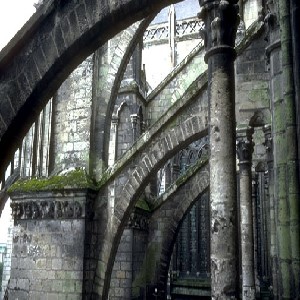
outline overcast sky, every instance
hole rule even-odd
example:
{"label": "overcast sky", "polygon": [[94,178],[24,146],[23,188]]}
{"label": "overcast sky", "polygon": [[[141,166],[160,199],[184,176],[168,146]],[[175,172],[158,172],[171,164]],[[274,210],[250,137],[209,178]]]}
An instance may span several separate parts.
{"label": "overcast sky", "polygon": [[[0,50],[6,45],[15,34],[25,23],[35,11],[33,4],[37,2],[37,0],[0,0]],[[0,221],[0,243],[6,243],[7,239],[7,235],[9,222],[10,218],[10,211],[9,202],[7,202],[5,208],[2,213]]]}
{"label": "overcast sky", "polygon": [[0,0],[0,49],[2,49],[22,26],[30,17],[35,11],[33,4],[37,2],[37,0]]}

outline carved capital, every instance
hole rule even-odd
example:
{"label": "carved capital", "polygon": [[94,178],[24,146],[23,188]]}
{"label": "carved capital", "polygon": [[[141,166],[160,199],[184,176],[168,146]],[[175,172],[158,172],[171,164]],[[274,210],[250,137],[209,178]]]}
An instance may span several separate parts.
{"label": "carved capital", "polygon": [[229,47],[233,48],[235,44],[236,33],[240,19],[238,13],[239,11],[237,3],[237,0],[199,0],[200,6],[201,8],[198,17],[204,21],[205,25],[206,38],[205,45],[207,45],[207,51],[209,51],[213,48],[224,47]]}
{"label": "carved capital", "polygon": [[137,123],[139,119],[139,116],[136,114],[131,114],[130,116],[132,125],[133,127],[136,126]]}
{"label": "carved capital", "polygon": [[146,231],[148,231],[149,227],[149,220],[148,216],[144,214],[139,212],[137,210],[131,214],[127,225],[129,228],[141,230]]}
{"label": "carved capital", "polygon": [[[265,25],[266,23],[266,35],[265,40],[270,42],[271,44],[270,46],[273,47],[272,45],[274,42],[280,39],[279,30],[279,24],[278,9],[276,4],[273,0],[269,0],[266,4],[266,10],[264,20]],[[267,51],[267,57],[269,53]]]}
{"label": "carved capital", "polygon": [[265,142],[263,143],[266,149],[267,158],[268,162],[273,161],[273,141],[272,136],[271,125],[266,125],[263,127],[263,131],[265,135]]}
{"label": "carved capital", "polygon": [[265,18],[264,19],[265,23],[272,29],[277,25],[278,25],[278,20],[277,16],[278,12],[276,4],[275,5],[274,0],[268,0],[266,4],[267,9]]}
{"label": "carved capital", "polygon": [[251,165],[252,161],[252,155],[254,148],[254,144],[252,140],[252,136],[254,131],[253,127],[247,127],[249,128],[242,129],[238,129],[237,132],[237,140],[236,144],[237,150],[237,155],[239,160],[239,164],[240,166],[245,165]]}
{"label": "carved capital", "polygon": [[114,115],[112,117],[112,123],[115,127],[116,126],[119,124],[119,117]]}

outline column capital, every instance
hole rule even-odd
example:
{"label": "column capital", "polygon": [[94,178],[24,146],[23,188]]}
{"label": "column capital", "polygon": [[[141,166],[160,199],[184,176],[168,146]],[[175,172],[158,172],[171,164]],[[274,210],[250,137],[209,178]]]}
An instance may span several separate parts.
{"label": "column capital", "polygon": [[207,50],[205,58],[207,62],[208,57],[217,52],[222,52],[220,53],[229,52],[235,57],[235,52],[234,48],[237,29],[240,19],[238,13],[239,9],[237,4],[238,0],[199,0],[200,7],[200,12],[197,16],[204,21],[205,27],[205,43]]}
{"label": "column capital", "polygon": [[239,165],[251,164],[252,160],[252,155],[254,148],[254,143],[252,140],[252,136],[254,132],[254,131],[253,127],[245,127],[247,128],[243,128],[237,129],[237,139],[236,144],[237,150],[237,154],[239,161]]}
{"label": "column capital", "polygon": [[265,139],[264,143],[263,143],[266,149],[267,159],[268,163],[269,162],[273,161],[273,141],[272,134],[271,125],[265,125],[263,128],[264,136],[265,134]]}
{"label": "column capital", "polygon": [[140,117],[136,114],[132,114],[130,115],[131,121],[132,124],[136,124],[139,118]]}
{"label": "column capital", "polygon": [[141,211],[137,210],[135,210],[130,216],[127,224],[127,228],[143,230],[144,231],[148,231],[149,229],[149,219],[148,214],[142,213]]}
{"label": "column capital", "polygon": [[113,125],[118,125],[119,121],[119,117],[117,116],[112,116],[112,120],[111,120]]}

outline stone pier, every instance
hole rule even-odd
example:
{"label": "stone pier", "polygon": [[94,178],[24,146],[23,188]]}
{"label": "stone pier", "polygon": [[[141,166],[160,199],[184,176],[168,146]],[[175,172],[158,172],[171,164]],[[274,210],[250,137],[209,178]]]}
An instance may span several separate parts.
{"label": "stone pier", "polygon": [[237,1],[212,1],[202,0],[200,1],[201,10],[198,16],[205,22],[205,29],[203,33],[206,38],[206,54],[205,59],[208,65],[209,123],[210,144],[211,148],[210,165],[210,190],[211,220],[211,287],[212,299],[233,299],[238,298],[238,288],[237,217],[236,172],[236,166],[235,113],[234,61],[236,56],[234,46],[237,27],[239,22]]}
{"label": "stone pier", "polygon": [[237,130],[237,153],[239,161],[240,198],[240,236],[241,246],[242,292],[242,299],[255,299],[255,289],[254,266],[254,252],[253,229],[252,197],[252,177],[251,173],[252,157],[253,148],[252,135],[254,131],[252,127],[248,128],[242,128]]}

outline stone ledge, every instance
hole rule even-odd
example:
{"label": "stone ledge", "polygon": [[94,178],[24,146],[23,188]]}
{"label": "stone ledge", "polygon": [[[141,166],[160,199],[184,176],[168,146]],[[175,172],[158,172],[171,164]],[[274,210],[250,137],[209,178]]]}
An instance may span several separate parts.
{"label": "stone ledge", "polygon": [[78,190],[85,189],[96,190],[96,186],[92,182],[83,169],[76,169],[71,171],[64,174],[52,176],[48,178],[29,178],[21,179],[14,183],[8,190],[8,194],[11,195],[23,193],[29,193],[42,191],[63,190]]}

